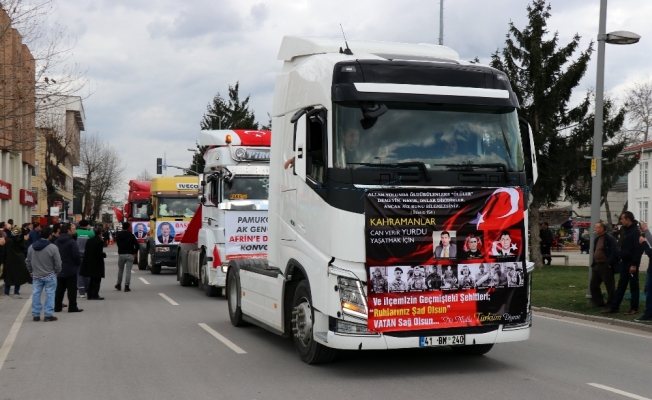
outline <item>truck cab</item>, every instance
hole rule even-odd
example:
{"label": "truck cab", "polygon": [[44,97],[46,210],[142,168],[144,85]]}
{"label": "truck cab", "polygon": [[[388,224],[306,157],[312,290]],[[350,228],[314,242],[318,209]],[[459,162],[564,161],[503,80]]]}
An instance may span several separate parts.
{"label": "truck cab", "polygon": [[150,181],[144,181],[130,180],[127,202],[124,207],[124,215],[127,221],[131,223],[131,228],[140,245],[140,249],[134,261],[140,270],[145,270],[147,266],[147,243],[150,231],[149,228],[150,220],[147,211],[151,196],[150,189]]}
{"label": "truck cab", "polygon": [[201,205],[190,224],[187,234],[178,250],[178,280],[182,286],[197,284],[209,297],[219,295],[225,286],[228,262],[233,259],[258,258],[267,256],[267,219],[269,184],[269,159],[271,135],[269,131],[247,130],[200,131],[200,145],[209,147],[205,154],[205,167],[200,189],[200,199]]}
{"label": "truck cab", "polygon": [[151,180],[150,191],[151,198],[147,206],[147,213],[150,218],[149,235],[147,239],[145,248],[146,256],[146,268],[151,270],[151,274],[160,274],[162,267],[176,267],[177,248],[183,237],[187,227],[198,207],[197,197],[199,185],[198,176],[174,176],[172,177],[156,177]]}

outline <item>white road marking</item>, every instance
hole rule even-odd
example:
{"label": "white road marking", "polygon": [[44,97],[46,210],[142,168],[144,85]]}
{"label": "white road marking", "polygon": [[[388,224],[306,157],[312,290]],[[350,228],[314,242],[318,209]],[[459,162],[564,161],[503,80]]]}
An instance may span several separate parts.
{"label": "white road marking", "polygon": [[14,343],[23,321],[27,313],[31,307],[31,295],[28,301],[24,305],[11,328],[8,335],[5,340],[3,344],[0,348],[0,371]]}
{"label": "white road marking", "polygon": [[170,304],[175,305],[180,305],[177,303],[169,297],[162,293],[160,293],[158,294],[170,303]]}
{"label": "white road marking", "polygon": [[634,394],[617,389],[613,388],[603,385],[595,383],[588,383],[588,385],[608,391],[628,397],[633,399],[642,400],[652,400],[652,399]]}
{"label": "white road marking", "polygon": [[200,326],[210,334],[237,353],[238,354],[246,354],[246,351],[239,347],[206,324],[204,323],[199,323],[199,327]]}
{"label": "white road marking", "polygon": [[637,337],[652,339],[652,335],[646,335],[633,333],[619,330],[601,327],[583,323],[576,322],[560,318],[549,317],[545,316],[537,315],[535,314],[536,317],[563,322],[576,325],[588,327],[607,331],[625,334]]}
{"label": "white road marking", "polygon": [[139,281],[140,279],[144,284],[149,285],[150,283],[143,278],[141,277],[139,277]]}

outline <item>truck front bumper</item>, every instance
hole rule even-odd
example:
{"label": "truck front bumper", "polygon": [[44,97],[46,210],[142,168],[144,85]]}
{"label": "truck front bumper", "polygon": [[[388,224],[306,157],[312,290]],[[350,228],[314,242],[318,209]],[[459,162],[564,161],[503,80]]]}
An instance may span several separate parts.
{"label": "truck front bumper", "polygon": [[[401,337],[393,336],[390,334],[374,334],[366,335],[346,334],[335,332],[329,330],[320,334],[317,330],[314,336],[316,341],[328,347],[345,350],[377,350],[411,348],[416,348],[420,347],[420,336]],[[466,334],[466,341],[467,345],[478,344],[490,344],[521,341],[529,339],[530,331],[530,324],[517,329],[500,325],[496,329],[485,333],[470,333]],[[327,316],[315,310],[315,319],[322,318],[328,319]],[[432,330],[428,334],[424,334],[424,336],[432,335]],[[318,318],[317,314],[321,314]]]}

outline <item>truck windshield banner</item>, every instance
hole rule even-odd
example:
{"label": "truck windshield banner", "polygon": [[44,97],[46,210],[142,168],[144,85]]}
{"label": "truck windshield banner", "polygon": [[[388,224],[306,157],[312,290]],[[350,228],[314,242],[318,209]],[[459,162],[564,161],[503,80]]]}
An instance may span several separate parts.
{"label": "truck windshield banner", "polygon": [[226,259],[263,258],[267,257],[268,235],[268,215],[267,211],[227,211],[225,214],[225,239]]}
{"label": "truck windshield banner", "polygon": [[372,190],[366,193],[365,205],[366,233],[366,256],[368,280],[368,329],[379,332],[431,329],[525,322],[528,309],[528,281],[524,248],[524,202],[522,190],[516,188],[493,189],[425,190],[401,189]]}

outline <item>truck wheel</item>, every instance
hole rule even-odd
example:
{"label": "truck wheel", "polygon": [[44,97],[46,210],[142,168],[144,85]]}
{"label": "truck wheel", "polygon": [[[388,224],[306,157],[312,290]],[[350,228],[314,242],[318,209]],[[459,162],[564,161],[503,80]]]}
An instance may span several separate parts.
{"label": "truck wheel", "polygon": [[248,325],[244,320],[241,308],[238,304],[241,294],[241,289],[239,279],[234,268],[230,268],[228,272],[227,281],[227,300],[230,320],[233,326],[240,327]]}
{"label": "truck wheel", "polygon": [[159,264],[153,264],[151,267],[151,273],[155,275],[157,275],[161,273],[161,265]]}
{"label": "truck wheel", "polygon": [[204,292],[207,297],[215,297],[219,296],[219,290],[217,287],[209,285],[209,282],[207,268],[204,264],[201,268],[201,276],[203,287]]}
{"label": "truck wheel", "polygon": [[177,279],[179,282],[180,286],[184,287],[191,286],[192,284],[192,278],[189,274],[185,273],[183,273],[183,269],[181,265],[179,264],[181,263],[180,258],[180,253],[177,257]]}
{"label": "truck wheel", "polygon": [[141,248],[141,250],[139,250],[138,259],[138,269],[141,270],[146,270],[147,268],[148,260],[147,262],[148,254],[146,250],[146,248],[144,252]]}
{"label": "truck wheel", "polygon": [[485,354],[493,348],[494,344],[482,344],[478,345],[454,346],[450,348],[456,353],[461,355],[474,356],[480,356]]}
{"label": "truck wheel", "polygon": [[318,343],[314,340],[313,333],[314,313],[312,305],[310,286],[307,280],[302,280],[298,285],[293,298],[292,324],[293,340],[295,348],[301,360],[308,364],[314,364],[327,363],[333,360],[336,355],[336,350],[322,345]]}

